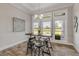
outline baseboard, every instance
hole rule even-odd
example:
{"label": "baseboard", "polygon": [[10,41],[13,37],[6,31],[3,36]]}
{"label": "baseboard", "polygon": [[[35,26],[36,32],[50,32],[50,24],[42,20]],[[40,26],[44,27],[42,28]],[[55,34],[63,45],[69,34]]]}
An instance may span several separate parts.
{"label": "baseboard", "polygon": [[79,48],[77,48],[74,44],[73,46],[78,53],[79,53]]}
{"label": "baseboard", "polygon": [[14,46],[23,42],[28,41],[26,40],[23,40],[19,41],[13,44],[0,48],[0,52],[1,51]]}
{"label": "baseboard", "polygon": [[73,44],[68,42],[60,41],[58,41],[56,40],[51,42],[56,43],[67,45],[73,45]]}

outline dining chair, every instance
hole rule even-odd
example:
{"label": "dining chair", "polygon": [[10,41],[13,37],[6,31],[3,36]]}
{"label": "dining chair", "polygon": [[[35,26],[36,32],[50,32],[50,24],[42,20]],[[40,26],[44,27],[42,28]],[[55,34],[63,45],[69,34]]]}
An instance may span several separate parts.
{"label": "dining chair", "polygon": [[31,56],[33,54],[33,50],[34,46],[33,48],[34,45],[33,40],[35,40],[35,37],[31,37],[31,39],[30,37],[27,43],[27,51],[26,56],[28,53],[29,48],[31,52]]}

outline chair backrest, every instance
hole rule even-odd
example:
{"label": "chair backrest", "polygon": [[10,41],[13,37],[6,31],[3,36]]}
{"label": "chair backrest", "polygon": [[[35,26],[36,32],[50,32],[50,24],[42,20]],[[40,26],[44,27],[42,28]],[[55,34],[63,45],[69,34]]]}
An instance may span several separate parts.
{"label": "chair backrest", "polygon": [[48,45],[48,37],[41,37],[41,39],[40,39],[43,43],[42,44],[46,46]]}
{"label": "chair backrest", "polygon": [[35,40],[35,37],[31,37],[30,39],[29,37],[28,44],[30,47],[34,45],[33,41]]}

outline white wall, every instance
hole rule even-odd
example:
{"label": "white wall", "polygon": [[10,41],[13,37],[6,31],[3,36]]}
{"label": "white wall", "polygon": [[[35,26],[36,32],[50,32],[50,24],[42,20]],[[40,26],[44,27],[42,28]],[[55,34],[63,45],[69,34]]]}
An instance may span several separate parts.
{"label": "white wall", "polygon": [[[25,34],[26,31],[27,32],[30,32],[31,30],[31,16],[22,12],[18,9],[17,9],[14,7],[8,4],[0,4],[0,50],[2,50],[9,47],[17,44],[28,39],[28,38]],[[11,26],[13,26],[12,17],[15,17],[20,18],[25,20],[26,21],[25,25],[26,23],[25,28],[25,30],[26,28],[25,32],[20,32],[12,32],[13,27]]]}
{"label": "white wall", "polygon": [[72,6],[68,8],[68,13],[67,26],[67,34],[68,38],[67,38],[69,43],[73,44],[74,37],[73,32],[74,34],[73,29],[73,6]]}
{"label": "white wall", "polygon": [[[78,32],[74,32],[74,38],[75,36],[74,41],[74,45],[75,47],[78,51],[79,53],[79,26],[78,28]],[[78,24],[79,22],[79,4],[75,4],[74,7],[74,16],[77,16],[78,18]]]}

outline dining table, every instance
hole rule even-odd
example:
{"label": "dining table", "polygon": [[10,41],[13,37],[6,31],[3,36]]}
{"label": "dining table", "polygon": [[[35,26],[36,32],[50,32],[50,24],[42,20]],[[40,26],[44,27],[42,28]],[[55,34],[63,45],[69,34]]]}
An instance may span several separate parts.
{"label": "dining table", "polygon": [[[35,35],[32,33],[26,33],[24,34],[30,36],[30,38],[35,37],[36,40],[33,40],[34,46],[34,47],[38,48],[38,57],[40,54],[40,49],[43,50],[42,47],[44,46],[46,45],[44,45],[42,40],[45,39],[48,39],[49,41],[50,47],[47,48],[51,48],[53,51],[52,45],[50,41],[50,38],[53,36],[49,36],[38,34],[40,35]],[[44,52],[46,53],[50,55],[50,53]],[[34,52],[36,55],[36,50]],[[43,39],[41,39],[42,37]],[[43,56],[43,53],[42,54]]]}

